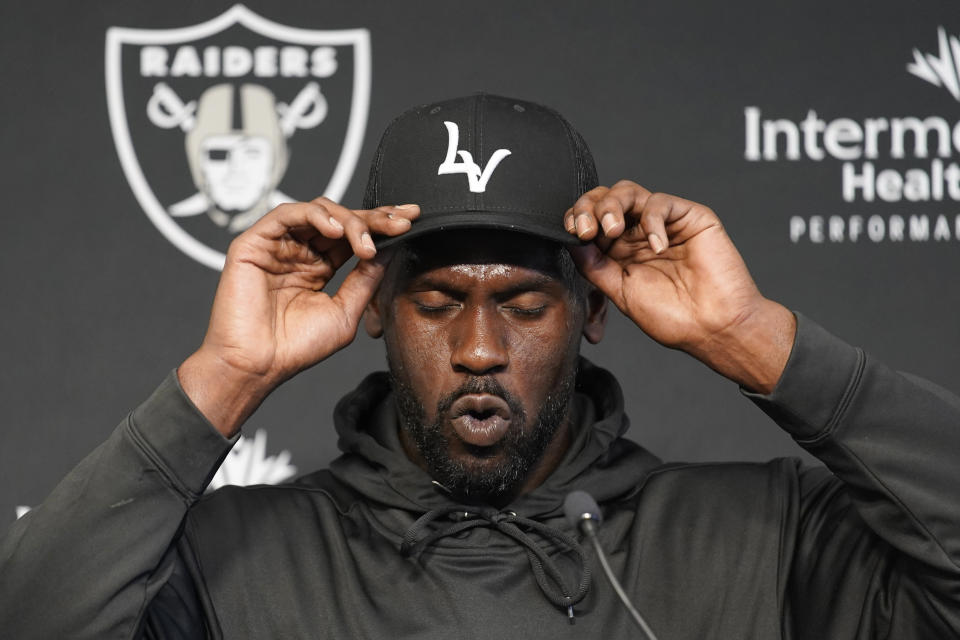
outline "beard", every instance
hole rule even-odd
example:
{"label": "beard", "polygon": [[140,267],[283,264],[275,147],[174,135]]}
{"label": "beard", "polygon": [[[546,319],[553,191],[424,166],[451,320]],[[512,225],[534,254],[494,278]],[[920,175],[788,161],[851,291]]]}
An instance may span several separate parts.
{"label": "beard", "polygon": [[[576,376],[576,367],[570,367],[539,407],[533,425],[528,428],[528,417],[519,400],[491,376],[469,378],[461,387],[438,400],[435,422],[428,424],[423,404],[405,381],[395,374],[395,368],[390,366],[390,378],[396,401],[401,427],[409,435],[419,452],[431,477],[453,495],[466,502],[493,504],[515,496],[530,472],[541,459],[546,449],[566,419]],[[490,394],[498,396],[506,402],[512,414],[508,433],[496,444],[488,448],[461,443],[468,454],[462,459],[453,459],[450,453],[452,434],[445,426],[450,424],[450,408],[459,397],[468,394]],[[500,458],[500,462],[492,464],[492,458]]]}

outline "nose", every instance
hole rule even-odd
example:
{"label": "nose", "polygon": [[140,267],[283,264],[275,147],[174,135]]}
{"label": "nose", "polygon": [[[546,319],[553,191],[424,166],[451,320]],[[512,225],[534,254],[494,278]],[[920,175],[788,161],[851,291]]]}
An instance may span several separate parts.
{"label": "nose", "polygon": [[452,333],[451,365],[455,371],[475,375],[491,374],[505,369],[510,361],[506,338],[494,311],[476,307],[468,313],[463,313],[455,320]]}

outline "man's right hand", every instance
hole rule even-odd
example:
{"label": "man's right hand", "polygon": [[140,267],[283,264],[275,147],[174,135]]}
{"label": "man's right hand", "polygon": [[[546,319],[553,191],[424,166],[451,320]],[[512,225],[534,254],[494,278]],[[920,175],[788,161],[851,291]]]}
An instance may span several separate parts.
{"label": "man's right hand", "polygon": [[[377,256],[371,234],[395,236],[407,231],[420,209],[414,205],[380,208],[372,210],[349,210],[323,197],[311,202],[284,204],[271,211],[231,243],[213,305],[210,322],[202,346],[177,369],[182,388],[202,413],[224,436],[231,437],[272,390],[291,376],[323,360],[352,341],[363,312],[383,277],[386,261]],[[360,259],[333,296],[322,290],[337,270],[354,254]]]}

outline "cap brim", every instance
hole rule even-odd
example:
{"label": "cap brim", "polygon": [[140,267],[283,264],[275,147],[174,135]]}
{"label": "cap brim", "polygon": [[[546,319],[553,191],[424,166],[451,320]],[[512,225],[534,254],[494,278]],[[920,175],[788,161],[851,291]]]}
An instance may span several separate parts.
{"label": "cap brim", "polygon": [[374,235],[376,248],[385,248],[411,239],[438,232],[469,229],[482,229],[519,232],[567,245],[583,244],[579,239],[561,227],[545,227],[542,216],[535,217],[519,212],[498,211],[465,211],[434,213],[429,214],[425,217],[414,220],[410,230],[398,236]]}

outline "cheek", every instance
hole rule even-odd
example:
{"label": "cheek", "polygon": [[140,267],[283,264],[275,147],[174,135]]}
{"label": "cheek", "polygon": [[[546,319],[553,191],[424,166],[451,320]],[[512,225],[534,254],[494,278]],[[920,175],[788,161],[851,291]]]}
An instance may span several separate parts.
{"label": "cheek", "polygon": [[511,365],[515,386],[538,405],[555,388],[569,368],[575,363],[579,350],[579,341],[578,336],[571,335],[569,328],[561,324],[548,327],[541,327],[515,332],[511,346]]}
{"label": "cheek", "polygon": [[450,373],[450,354],[441,331],[421,323],[406,322],[395,314],[391,322],[385,325],[383,336],[389,360],[394,373],[412,389],[431,419],[444,387],[444,376]]}

